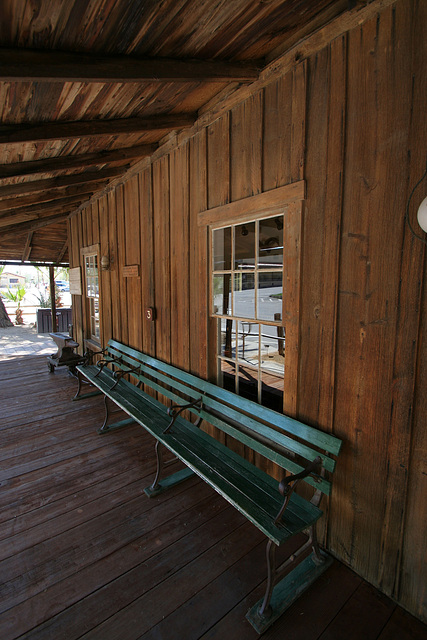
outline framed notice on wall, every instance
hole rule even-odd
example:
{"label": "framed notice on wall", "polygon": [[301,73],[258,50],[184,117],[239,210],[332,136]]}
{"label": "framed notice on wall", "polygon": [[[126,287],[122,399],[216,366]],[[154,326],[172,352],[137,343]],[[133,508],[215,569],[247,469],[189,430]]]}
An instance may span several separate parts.
{"label": "framed notice on wall", "polygon": [[70,293],[73,295],[82,295],[81,278],[81,267],[69,268],[69,277]]}
{"label": "framed notice on wall", "polygon": [[122,267],[122,273],[123,277],[139,277],[139,265],[128,265]]}

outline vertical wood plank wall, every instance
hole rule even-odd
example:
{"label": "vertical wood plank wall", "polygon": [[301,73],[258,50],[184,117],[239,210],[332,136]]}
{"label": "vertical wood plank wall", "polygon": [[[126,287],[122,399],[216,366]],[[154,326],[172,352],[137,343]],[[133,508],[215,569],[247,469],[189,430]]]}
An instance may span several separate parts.
{"label": "vertical wood plank wall", "polygon": [[[100,242],[101,253],[111,257],[111,270],[102,273],[101,294],[102,337],[104,344],[111,336],[207,378],[213,366],[213,348],[209,343],[208,292],[208,231],[197,226],[198,212],[303,179],[307,186],[302,235],[298,387],[295,409],[299,418],[336,434],[344,440],[324,537],[333,553],[417,616],[426,619],[426,439],[427,379],[425,246],[411,235],[403,217],[409,193],[424,171],[426,159],[426,46],[421,27],[427,23],[427,2],[400,0],[378,16],[342,36],[210,124],[137,175],[70,220],[71,266],[80,265],[80,248]],[[80,296],[73,299],[76,339],[83,342],[84,308]],[[123,278],[123,265],[140,264],[140,278]],[[156,322],[145,321],[144,308],[156,307]]]}

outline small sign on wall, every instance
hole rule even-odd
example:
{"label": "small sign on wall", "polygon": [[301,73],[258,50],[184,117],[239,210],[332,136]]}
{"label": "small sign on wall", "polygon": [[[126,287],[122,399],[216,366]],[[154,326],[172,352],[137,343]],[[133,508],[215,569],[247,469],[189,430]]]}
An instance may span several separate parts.
{"label": "small sign on wall", "polygon": [[129,265],[127,266],[123,266],[122,271],[123,278],[124,277],[139,277],[139,265]]}
{"label": "small sign on wall", "polygon": [[146,320],[150,321],[154,321],[156,319],[155,316],[155,311],[154,307],[146,307],[145,310],[145,316]]}
{"label": "small sign on wall", "polygon": [[81,267],[69,268],[69,279],[70,293],[73,295],[82,295],[81,278]]}

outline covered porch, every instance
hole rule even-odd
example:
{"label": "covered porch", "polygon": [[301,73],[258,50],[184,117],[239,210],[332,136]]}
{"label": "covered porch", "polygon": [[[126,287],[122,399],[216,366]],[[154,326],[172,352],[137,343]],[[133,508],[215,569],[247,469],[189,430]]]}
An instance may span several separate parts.
{"label": "covered porch", "polygon": [[[50,374],[44,356],[11,357],[0,361],[0,392],[2,411],[0,559],[1,591],[0,635],[6,640],[67,638],[112,639],[255,639],[257,635],[245,618],[246,611],[262,595],[265,576],[264,541],[260,532],[201,481],[193,479],[150,501],[142,491],[153,478],[155,463],[153,440],[137,425],[101,437],[96,431],[103,418],[103,404],[101,396],[73,402],[76,383],[64,367]],[[288,638],[305,640],[355,638],[374,640],[425,638],[426,627],[337,560],[327,572],[262,636],[269,639]]]}

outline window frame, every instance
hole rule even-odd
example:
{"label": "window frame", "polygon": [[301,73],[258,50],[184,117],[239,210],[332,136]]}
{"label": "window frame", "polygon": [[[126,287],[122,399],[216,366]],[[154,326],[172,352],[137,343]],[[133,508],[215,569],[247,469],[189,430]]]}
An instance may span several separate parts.
{"label": "window frame", "polygon": [[[270,394],[274,394],[273,389],[280,383],[280,388],[284,387],[284,360],[282,364],[283,370],[274,372],[274,367],[266,365],[268,356],[263,348],[263,343],[270,342],[277,345],[277,353],[280,353],[280,345],[284,345],[284,339],[279,337],[282,326],[284,297],[283,296],[283,250],[280,262],[267,268],[260,267],[260,227],[263,221],[282,218],[282,233],[285,213],[283,208],[273,213],[269,212],[251,221],[229,221],[225,224],[211,225],[209,234],[210,242],[210,316],[217,319],[216,370],[217,383],[224,387],[225,370],[229,369],[229,375],[234,378],[234,392],[239,395],[243,395],[243,390],[247,385],[246,396],[248,392],[258,403],[263,404],[263,399],[268,392],[262,389],[270,389]],[[280,320],[261,318],[259,303],[260,294],[259,275],[277,273],[281,275],[282,302],[280,306]],[[236,308],[236,278],[253,275],[253,315],[250,317],[238,315]],[[253,226],[253,265],[249,264],[239,270],[236,255],[237,234],[246,226]],[[230,313],[220,313],[215,306],[215,298],[213,290],[213,282],[217,276],[230,276]],[[228,269],[217,269],[215,263],[217,255],[215,251],[215,235],[222,229],[229,229],[230,249]],[[230,342],[234,334],[235,345],[234,354],[223,354],[223,332],[226,337],[230,328]],[[245,361],[245,339],[252,334],[253,347],[252,352],[255,362]],[[263,333],[270,326],[277,327],[277,336],[268,336]],[[243,328],[248,325],[247,334]],[[270,402],[274,403],[272,395]]]}
{"label": "window frame", "polygon": [[[207,302],[209,323],[208,344],[208,365],[212,374],[217,371],[217,364],[218,315],[212,315],[212,264],[211,259],[213,230],[233,224],[243,223],[284,214],[283,243],[285,248],[283,266],[282,324],[260,320],[255,321],[261,325],[270,324],[283,327],[286,336],[287,346],[285,353],[285,369],[283,395],[283,411],[288,415],[297,416],[298,386],[298,373],[300,357],[300,309],[302,232],[305,191],[305,181],[299,181],[276,189],[201,212],[198,217],[198,225],[206,229],[209,252],[208,271],[209,269]],[[214,354],[215,354],[215,368],[211,367]],[[230,315],[224,317],[231,319]]]}
{"label": "window frame", "polygon": [[[100,248],[99,243],[81,248],[82,267],[84,278],[84,299],[85,321],[85,344],[91,345],[99,348],[101,344],[101,329],[100,306],[101,274],[100,263]],[[89,286],[86,260],[92,257],[96,257],[97,281],[97,295],[92,295],[89,291]],[[94,307],[96,299],[98,304],[98,327],[99,335],[92,331],[93,327],[96,326],[96,311]]]}
{"label": "window frame", "polygon": [[[232,319],[244,322],[252,321],[261,324],[282,326],[280,322],[259,317],[259,276],[276,273],[282,275],[282,293],[283,291],[283,254],[281,266],[273,266],[266,268],[260,268],[257,262],[259,246],[259,223],[265,220],[273,219],[284,215],[284,211],[279,210],[272,214],[266,214],[254,220],[246,221],[246,224],[250,224],[255,223],[255,263],[253,267],[249,267],[239,270],[235,266],[235,239],[236,227],[243,226],[241,221],[235,222],[234,221],[219,225],[211,225],[209,234],[210,262],[210,280],[210,297],[209,314],[213,317]],[[243,316],[234,313],[235,299],[234,299],[236,276],[250,275],[254,273],[254,313],[253,317]],[[215,269],[214,260],[214,233],[219,230],[231,228],[231,262],[230,269]],[[231,313],[225,314],[215,312],[214,303],[214,297],[212,294],[212,284],[214,276],[221,276],[224,275],[230,275]],[[283,319],[283,292],[282,295],[282,306],[281,315]]]}

